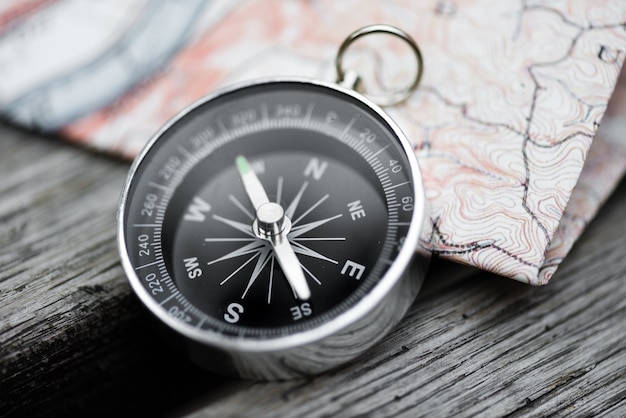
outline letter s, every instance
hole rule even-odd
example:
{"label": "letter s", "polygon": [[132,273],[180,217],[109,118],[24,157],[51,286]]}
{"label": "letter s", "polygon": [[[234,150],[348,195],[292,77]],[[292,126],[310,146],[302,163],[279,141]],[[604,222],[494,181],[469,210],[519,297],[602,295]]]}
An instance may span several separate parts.
{"label": "letter s", "polygon": [[224,314],[224,320],[232,324],[233,324],[238,322],[240,318],[240,314],[244,313],[244,308],[241,304],[237,303],[232,303],[228,305],[227,309],[227,313]]}

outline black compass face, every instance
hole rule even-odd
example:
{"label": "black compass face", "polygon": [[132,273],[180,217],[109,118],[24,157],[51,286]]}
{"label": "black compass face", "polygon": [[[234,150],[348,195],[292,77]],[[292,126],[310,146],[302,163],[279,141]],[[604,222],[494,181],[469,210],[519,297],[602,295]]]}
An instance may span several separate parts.
{"label": "black compass face", "polygon": [[415,204],[413,179],[406,155],[394,132],[375,111],[349,95],[324,86],[299,82],[273,82],[253,85],[218,96],[193,109],[164,131],[142,156],[131,181],[123,217],[126,250],[137,280],[159,309],[199,330],[208,329],[231,335],[266,337],[288,335],[317,326],[351,309],[373,289],[393,264],[409,228]]}

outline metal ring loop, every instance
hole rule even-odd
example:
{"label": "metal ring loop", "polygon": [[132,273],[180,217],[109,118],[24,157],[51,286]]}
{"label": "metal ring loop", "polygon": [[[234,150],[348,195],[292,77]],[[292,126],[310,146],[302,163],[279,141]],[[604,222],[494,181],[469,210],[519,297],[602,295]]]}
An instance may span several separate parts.
{"label": "metal ring loop", "polygon": [[346,73],[342,67],[343,56],[348,47],[357,39],[369,34],[380,33],[390,34],[399,38],[406,42],[411,48],[415,56],[417,64],[417,73],[411,85],[399,91],[393,91],[384,96],[373,96],[362,93],[375,103],[381,106],[389,106],[398,104],[404,101],[415,91],[419,84],[423,73],[423,61],[420,49],[412,37],[404,31],[394,26],[383,24],[375,24],[360,28],[349,35],[340,46],[337,53],[335,61],[337,76],[337,82],[340,83],[345,79]]}

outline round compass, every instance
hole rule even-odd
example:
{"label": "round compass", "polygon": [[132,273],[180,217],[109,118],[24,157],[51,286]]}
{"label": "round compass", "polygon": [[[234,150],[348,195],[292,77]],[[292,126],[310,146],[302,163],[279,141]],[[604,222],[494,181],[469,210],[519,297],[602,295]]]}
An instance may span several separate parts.
{"label": "round compass", "polygon": [[301,79],[280,79],[241,85],[218,93],[193,105],[156,134],[134,163],[122,196],[119,214],[119,244],[123,265],[134,291],[154,316],[178,339],[193,360],[215,371],[249,378],[282,379],[318,373],[348,361],[369,348],[397,323],[415,298],[424,273],[427,257],[414,257],[425,222],[425,200],[418,166],[407,139],[385,113],[359,94],[336,85]]}

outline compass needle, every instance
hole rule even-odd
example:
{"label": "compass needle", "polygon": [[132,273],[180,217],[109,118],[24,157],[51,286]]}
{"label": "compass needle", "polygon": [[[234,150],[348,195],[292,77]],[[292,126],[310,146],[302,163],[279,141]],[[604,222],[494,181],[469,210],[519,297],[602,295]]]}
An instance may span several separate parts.
{"label": "compass needle", "polygon": [[283,271],[288,278],[289,283],[300,300],[308,300],[312,296],[299,261],[293,248],[286,239],[273,246],[276,257]]}
{"label": "compass needle", "polygon": [[[286,278],[298,299],[307,300],[312,296],[310,290],[296,254],[287,237],[291,224],[283,209],[278,203],[270,201],[261,182],[254,172],[248,160],[240,154],[235,161],[237,169],[243,183],[246,192],[256,211],[256,218],[252,229],[258,237],[270,243],[280,266]],[[295,200],[294,210],[306,187],[306,182]]]}
{"label": "compass needle", "polygon": [[283,184],[284,180],[282,176],[279,176],[277,180],[277,186],[276,199],[276,203],[281,204],[282,192]]}
{"label": "compass needle", "polygon": [[268,197],[260,181],[252,169],[248,161],[245,157],[240,155],[236,159],[236,165],[242,180],[246,192],[256,211],[261,206],[269,202]]}

